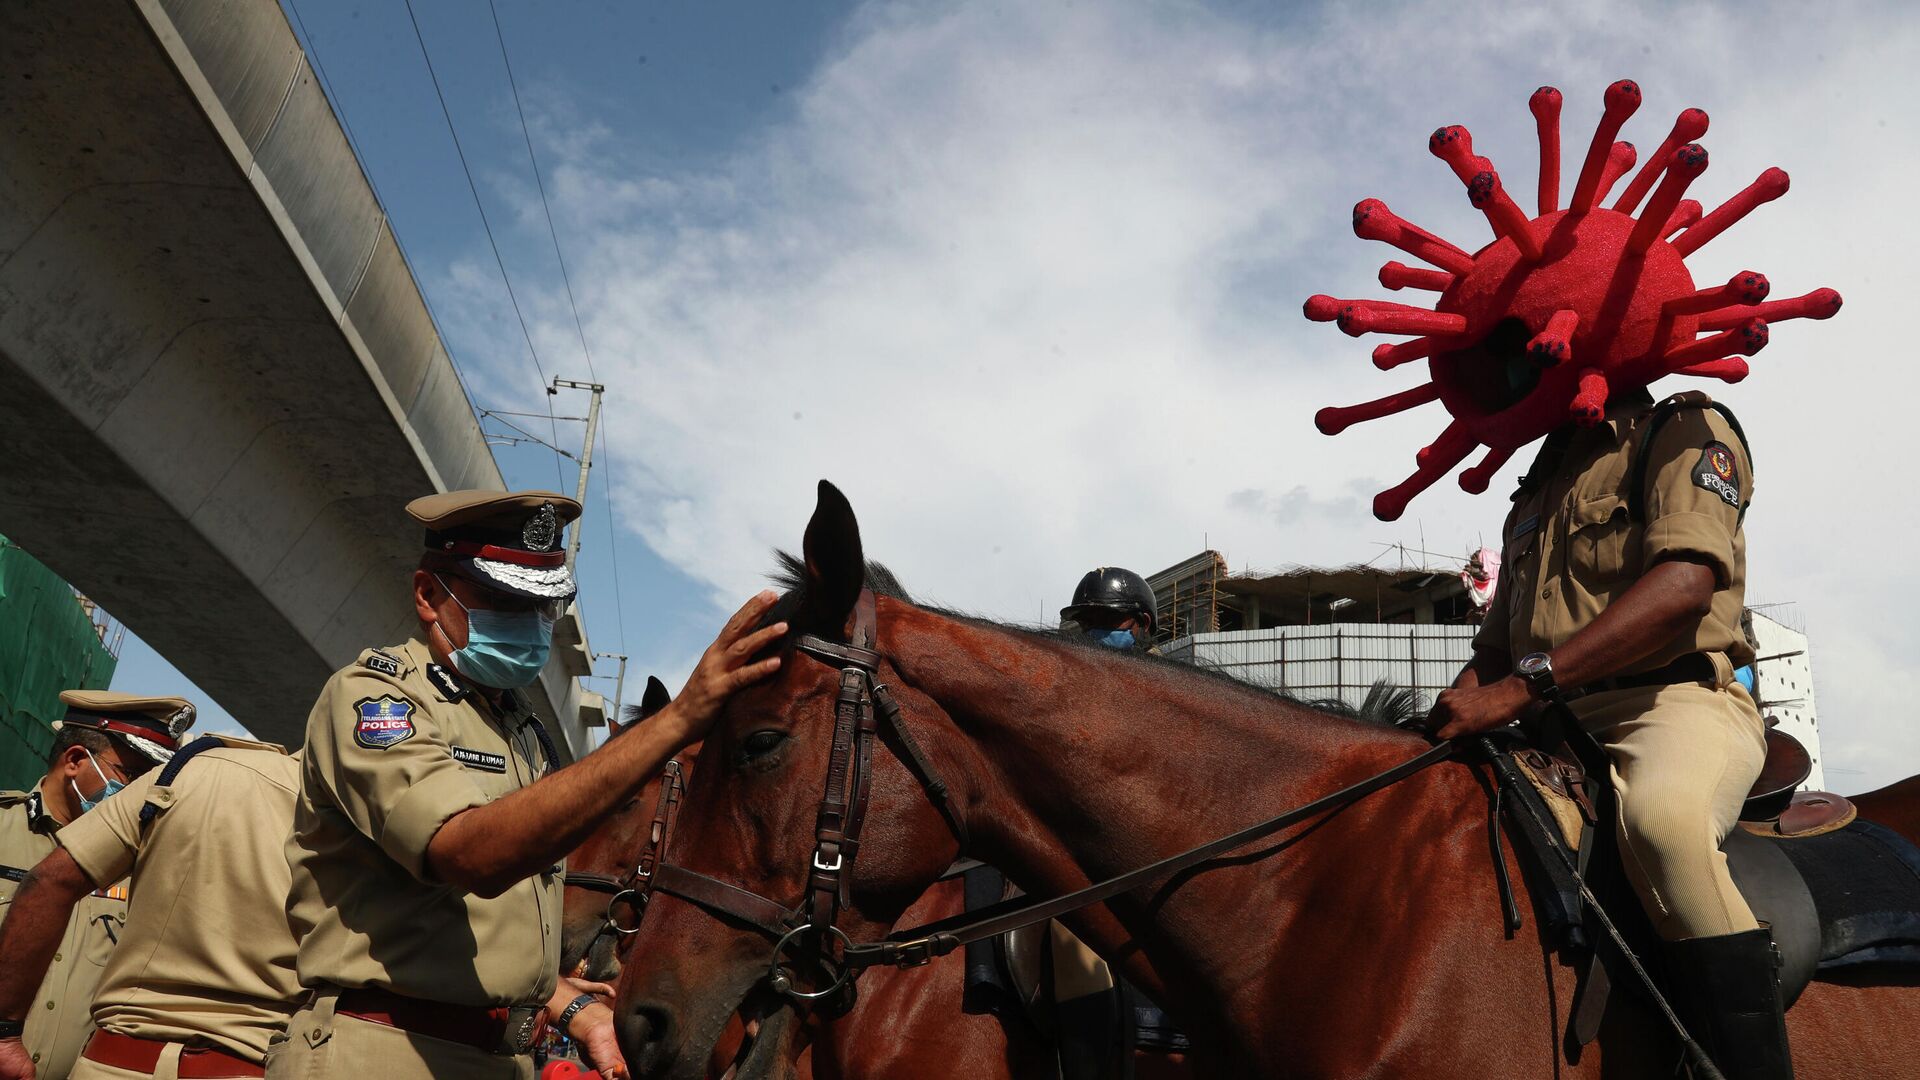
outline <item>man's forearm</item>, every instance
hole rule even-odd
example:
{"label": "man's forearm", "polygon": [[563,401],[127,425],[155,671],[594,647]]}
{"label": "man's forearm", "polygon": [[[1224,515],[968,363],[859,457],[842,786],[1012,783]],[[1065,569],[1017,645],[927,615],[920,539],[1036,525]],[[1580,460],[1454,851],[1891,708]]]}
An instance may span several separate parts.
{"label": "man's forearm", "polygon": [[438,878],[484,896],[496,896],[514,884],[551,866],[579,845],[609,812],[635,795],[688,740],[687,730],[670,704],[664,711],[572,765],[493,802],[461,812],[443,824],[428,845],[428,866]]}
{"label": "man's forearm", "polygon": [[1570,689],[1621,673],[1698,624],[1710,610],[1716,584],[1714,572],[1708,565],[1674,559],[1657,564],[1589,624],[1551,652],[1556,684]]}
{"label": "man's forearm", "polygon": [[1493,683],[1511,673],[1514,665],[1510,656],[1502,650],[1482,648],[1475,650],[1472,658],[1457,676],[1451,687],[1457,689],[1469,689]]}
{"label": "man's forearm", "polygon": [[4,921],[0,923],[0,1019],[22,1019],[32,1006],[33,997],[65,935],[66,926],[79,899],[95,887],[65,848],[57,848],[33,868],[14,897]]}

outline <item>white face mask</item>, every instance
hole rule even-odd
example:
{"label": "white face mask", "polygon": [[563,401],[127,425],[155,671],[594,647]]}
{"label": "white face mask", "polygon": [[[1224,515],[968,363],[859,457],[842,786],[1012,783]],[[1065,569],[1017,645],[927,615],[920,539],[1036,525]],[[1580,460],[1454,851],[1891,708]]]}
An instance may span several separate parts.
{"label": "white face mask", "polygon": [[107,777],[92,753],[83,749],[93,769],[102,781],[102,786],[95,798],[90,799],[78,789],[77,784],[70,778],[69,783],[73,789],[83,813],[90,811],[106,799],[126,787],[125,782]]}

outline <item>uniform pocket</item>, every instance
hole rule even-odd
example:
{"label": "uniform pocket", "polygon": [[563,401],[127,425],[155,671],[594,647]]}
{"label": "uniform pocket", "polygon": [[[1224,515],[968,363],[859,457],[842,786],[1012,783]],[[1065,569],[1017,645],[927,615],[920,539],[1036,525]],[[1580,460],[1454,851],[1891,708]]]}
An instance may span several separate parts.
{"label": "uniform pocket", "polygon": [[1577,581],[1598,585],[1616,581],[1627,572],[1629,534],[1632,530],[1626,501],[1618,494],[1605,494],[1581,500],[1574,508],[1569,521],[1568,566]]}

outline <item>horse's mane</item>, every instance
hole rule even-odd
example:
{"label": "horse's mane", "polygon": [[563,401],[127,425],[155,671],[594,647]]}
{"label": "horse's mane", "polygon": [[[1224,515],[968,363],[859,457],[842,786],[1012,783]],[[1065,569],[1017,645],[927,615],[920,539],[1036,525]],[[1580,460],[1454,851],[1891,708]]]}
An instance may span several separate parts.
{"label": "horse's mane", "polygon": [[[1055,647],[1071,649],[1106,663],[1152,665],[1176,679],[1204,681],[1213,689],[1246,694],[1262,702],[1279,701],[1333,717],[1395,727],[1420,712],[1419,693],[1411,688],[1393,686],[1383,680],[1374,684],[1361,708],[1352,707],[1337,699],[1306,700],[1280,689],[1259,686],[1219,670],[1142,651],[1120,651],[1095,644],[1078,635],[1063,633],[1055,627],[1011,624],[979,615],[913,601],[893,571],[879,561],[866,561],[865,584],[876,596],[896,599],[949,619],[989,628]],[[774,550],[777,567],[767,577],[783,594],[762,623],[788,619],[804,605],[810,578],[804,560],[784,550]]]}

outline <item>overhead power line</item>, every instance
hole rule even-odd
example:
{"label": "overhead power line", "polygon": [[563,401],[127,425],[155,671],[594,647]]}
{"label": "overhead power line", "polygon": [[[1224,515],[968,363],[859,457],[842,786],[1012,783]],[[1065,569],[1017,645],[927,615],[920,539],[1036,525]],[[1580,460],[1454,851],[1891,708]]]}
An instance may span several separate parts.
{"label": "overhead power line", "polygon": [[[448,130],[481,220],[485,234],[507,290],[509,299],[542,386],[546,385],[548,380],[522,311],[479,193],[428,50],[411,0],[403,0]],[[564,483],[560,462],[555,458],[556,478]],[[557,425],[551,425],[554,444],[558,442]],[[550,402],[547,409],[551,415]]]}

